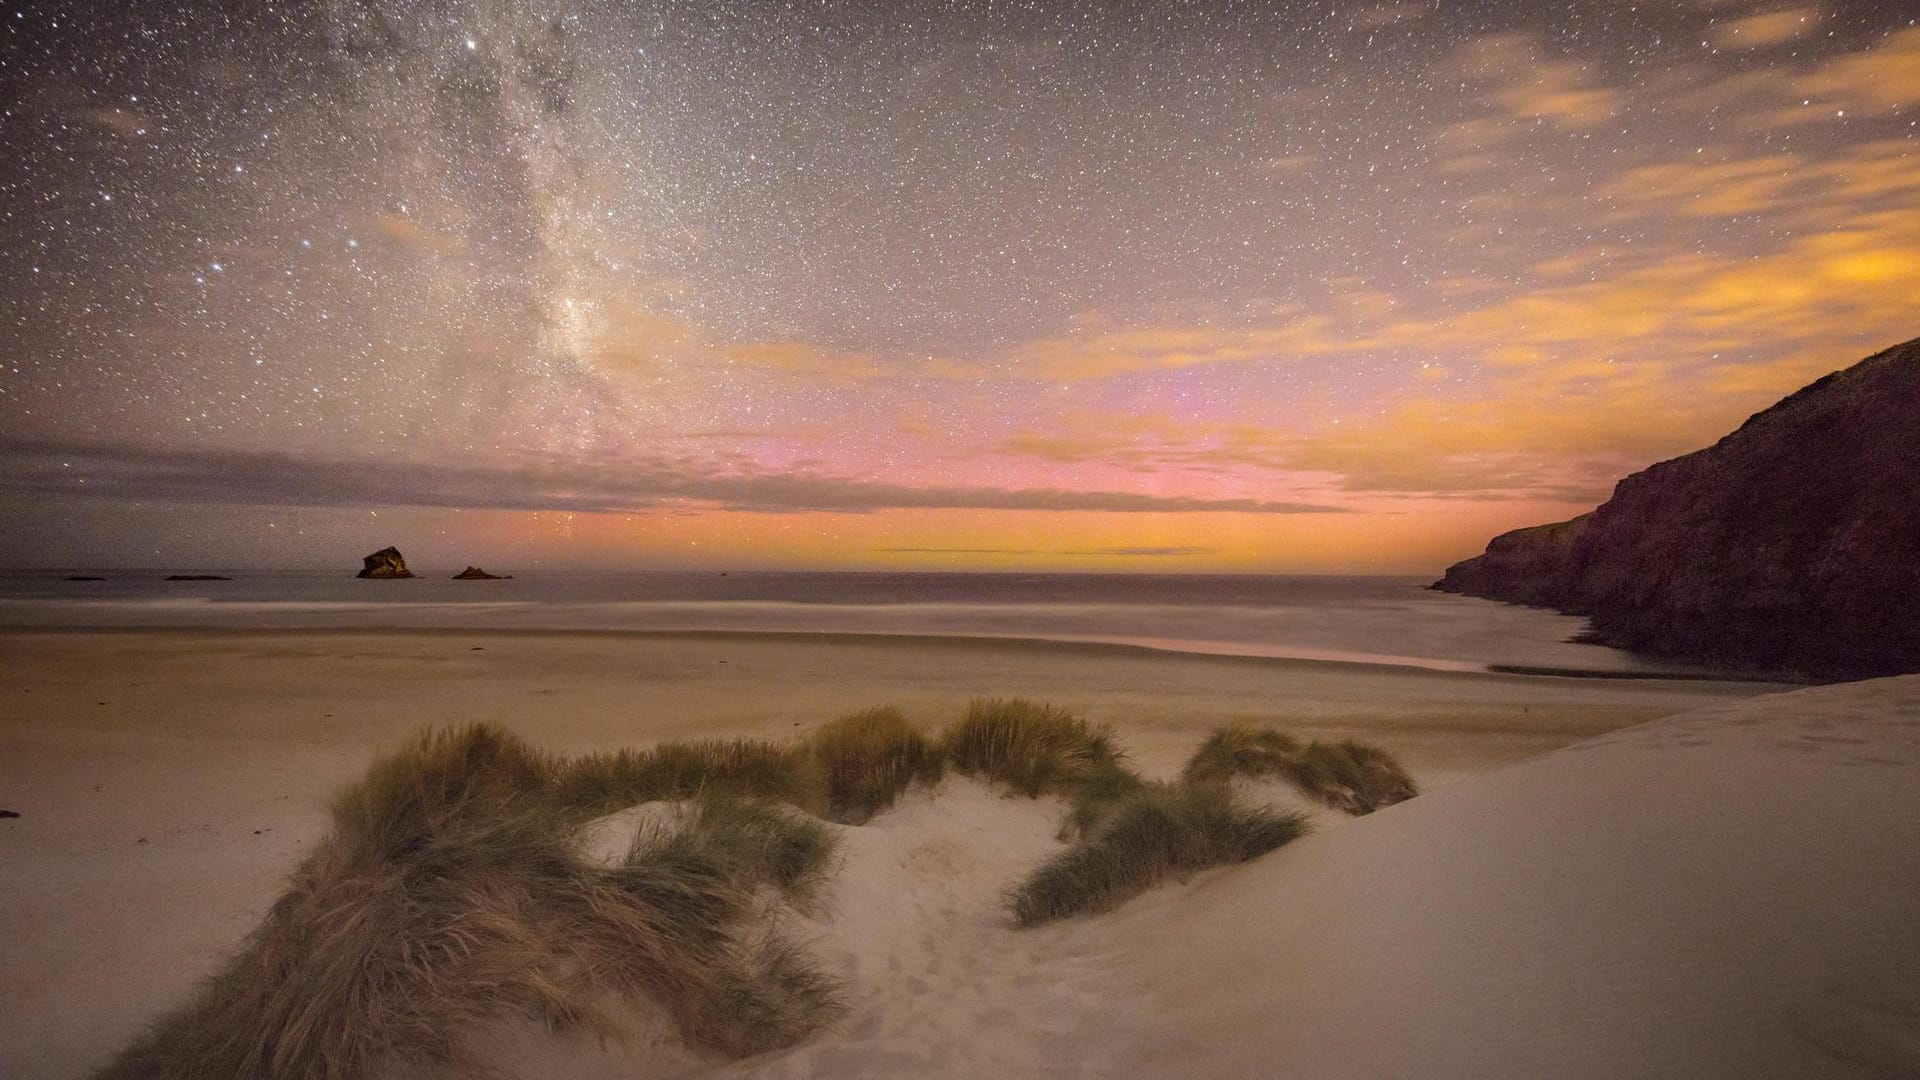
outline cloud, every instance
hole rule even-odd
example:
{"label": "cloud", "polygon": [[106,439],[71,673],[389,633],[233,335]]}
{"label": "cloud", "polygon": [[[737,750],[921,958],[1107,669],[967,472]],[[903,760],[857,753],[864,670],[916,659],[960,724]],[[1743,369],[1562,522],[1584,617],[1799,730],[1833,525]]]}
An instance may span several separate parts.
{"label": "cloud", "polygon": [[[1103,465],[1139,471],[1203,470],[1254,482],[1289,481],[1288,490],[1305,493],[1317,475],[1339,492],[1492,500],[1532,498],[1591,503],[1617,477],[1656,460],[1703,446],[1781,395],[1876,348],[1913,336],[1920,303],[1920,214],[1910,195],[1920,190],[1920,171],[1895,143],[1866,145],[1847,158],[1797,169],[1806,190],[1822,195],[1799,215],[1809,230],[1764,254],[1716,253],[1683,249],[1589,280],[1577,251],[1551,267],[1550,283],[1475,306],[1415,311],[1344,341],[1327,340],[1327,354],[1373,358],[1405,380],[1338,425],[1272,427],[1232,422],[1180,423],[1168,417],[1100,417],[1015,432],[993,450],[1068,466]],[[1462,381],[1443,378],[1398,357],[1438,357],[1473,374]],[[1674,175],[1670,191],[1651,184],[1649,199],[1691,202],[1695,191]],[[1764,158],[1733,172],[1765,178],[1787,163]],[[1175,340],[1179,327],[1167,327],[1144,338]],[[1257,326],[1230,340],[1261,340]]]}
{"label": "cloud", "polygon": [[1770,47],[1797,40],[1814,31],[1820,23],[1820,10],[1813,7],[1794,7],[1751,15],[1716,24],[1709,33],[1709,39],[1716,48],[1732,51],[1746,51]]}
{"label": "cloud", "polygon": [[1043,555],[1064,556],[1171,557],[1186,557],[1213,554],[1217,549],[1197,546],[1142,546],[1138,547],[1109,547],[1075,550],[949,547],[890,547],[873,549],[878,553],[897,554],[945,554],[1022,556]]}
{"label": "cloud", "polygon": [[1616,201],[1631,212],[1673,213],[1685,217],[1713,217],[1755,214],[1780,206],[1788,192],[1805,178],[1795,156],[1782,154],[1715,162],[1679,162],[1633,168],[1597,188],[1596,195]]}
{"label": "cloud", "polygon": [[894,554],[942,554],[1027,556],[1049,553],[1038,549],[947,547],[909,547],[887,547],[874,549],[875,553]]}
{"label": "cloud", "polygon": [[1596,187],[1594,194],[1614,204],[1616,220],[1646,215],[1703,218],[1771,213],[1787,210],[1801,211],[1798,229],[1831,227],[1882,205],[1909,205],[1920,188],[1920,158],[1903,140],[1889,139],[1856,144],[1833,152],[1816,161],[1789,154],[1714,159],[1702,154],[1697,159],[1633,168]]}
{"label": "cloud", "polygon": [[1552,59],[1546,55],[1540,35],[1526,32],[1512,32],[1481,37],[1463,46],[1453,55],[1455,69],[1469,81],[1483,86],[1490,100],[1509,120],[1546,122],[1564,130],[1586,130],[1610,121],[1624,105],[1624,94],[1600,81],[1588,63],[1571,59]]}
{"label": "cloud", "polygon": [[375,217],[374,226],[379,235],[403,248],[449,255],[464,248],[464,240],[456,234],[431,229],[402,214],[388,213]]}
{"label": "cloud", "polygon": [[774,513],[816,512],[863,513],[901,509],[1033,510],[1054,512],[1307,514],[1345,513],[1341,508],[1286,501],[1160,496],[1127,492],[983,487],[922,487],[806,473],[717,473],[688,462],[603,459],[583,462],[527,461],[498,465],[468,465],[373,458],[361,460],[324,459],[253,450],[172,450],[115,445],[0,440],[0,482],[14,493],[182,503],[351,507],[394,506],[572,512],[630,512],[689,505],[736,511]]}
{"label": "cloud", "polygon": [[130,139],[145,136],[155,123],[150,116],[121,107],[88,107],[79,112],[79,117],[85,124],[123,139]]}
{"label": "cloud", "polygon": [[[1061,335],[1040,339],[1014,349],[1006,358],[1008,368],[1016,377],[1046,381],[1097,378],[1141,371],[1162,371],[1223,362],[1281,360],[1350,348],[1354,336],[1337,331],[1332,319],[1324,315],[1293,314],[1284,321],[1239,327],[1168,324],[1102,329],[1082,327]],[[1357,298],[1376,311],[1392,300],[1379,293]]]}
{"label": "cloud", "polygon": [[1830,59],[1794,82],[1794,87],[1806,96],[1871,113],[1884,113],[1909,105],[1920,104],[1920,28],[1908,28],[1889,34],[1882,43],[1871,49]]}

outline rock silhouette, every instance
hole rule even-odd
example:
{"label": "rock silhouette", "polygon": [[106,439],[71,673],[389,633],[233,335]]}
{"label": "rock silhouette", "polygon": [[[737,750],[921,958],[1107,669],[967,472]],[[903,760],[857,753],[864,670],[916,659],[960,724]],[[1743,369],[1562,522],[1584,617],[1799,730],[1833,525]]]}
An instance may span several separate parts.
{"label": "rock silhouette", "polygon": [[1654,655],[1746,670],[1841,679],[1920,671],[1920,338],[1818,380],[1758,414],[1713,446],[1648,468],[1619,482],[1611,499],[1590,513],[1566,522],[1518,530],[1495,537],[1484,554],[1452,566],[1434,589],[1563,610],[1590,618],[1587,639]]}
{"label": "rock silhouette", "polygon": [[357,578],[384,579],[411,578],[415,576],[407,567],[403,557],[397,548],[390,546],[363,557],[363,569],[357,574]]}
{"label": "rock silhouette", "polygon": [[487,572],[477,566],[469,565],[465,570],[453,576],[453,580],[501,580],[510,579],[513,575],[495,575]]}

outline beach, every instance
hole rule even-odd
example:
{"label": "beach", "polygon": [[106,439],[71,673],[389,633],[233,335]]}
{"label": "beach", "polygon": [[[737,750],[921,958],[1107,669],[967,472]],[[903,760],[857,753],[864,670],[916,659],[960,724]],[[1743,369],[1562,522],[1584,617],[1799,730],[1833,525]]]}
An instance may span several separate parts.
{"label": "beach", "polygon": [[[9,1077],[83,1076],[216,967],[259,920],[287,874],[325,829],[328,798],[375,759],[427,726],[487,721],[554,752],[579,753],[708,736],[789,737],[850,710],[891,702],[927,728],[953,721],[974,696],[1026,697],[1063,706],[1115,728],[1145,774],[1169,776],[1209,729],[1236,720],[1274,725],[1306,738],[1363,738],[1395,752],[1431,794],[1595,735],[1703,706],[1736,702],[1782,688],[1766,684],[1583,679],[1445,672],[1402,667],[1181,654],[1118,646],[1001,640],[822,635],[557,633],[465,631],[134,630],[103,632],[9,632],[0,636],[0,793],[21,818],[3,823],[8,874],[0,882],[0,914],[9,946],[0,960],[11,1003],[0,1029],[0,1063]],[[1051,810],[1026,806],[1033,838],[1001,844],[1016,862],[1047,846]],[[991,923],[1001,882],[961,890]]]}

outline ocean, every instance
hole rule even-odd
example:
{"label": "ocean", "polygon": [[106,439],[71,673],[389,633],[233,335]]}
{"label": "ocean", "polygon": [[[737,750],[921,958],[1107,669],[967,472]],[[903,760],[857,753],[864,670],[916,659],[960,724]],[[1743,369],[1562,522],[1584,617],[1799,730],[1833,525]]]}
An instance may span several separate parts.
{"label": "ocean", "polygon": [[[0,573],[0,626],[20,628],[145,627],[799,632],[1021,638],[1126,644],[1176,651],[1401,665],[1442,670],[1545,669],[1615,675],[1698,672],[1598,646],[1570,643],[1584,622],[1555,613],[1428,591],[1427,577],[793,572],[537,572],[497,581],[453,581],[445,570],[409,580],[369,581],[332,571],[169,570],[73,570]],[[165,581],[168,573],[221,573],[226,581]],[[103,581],[67,581],[68,575],[96,575]]]}

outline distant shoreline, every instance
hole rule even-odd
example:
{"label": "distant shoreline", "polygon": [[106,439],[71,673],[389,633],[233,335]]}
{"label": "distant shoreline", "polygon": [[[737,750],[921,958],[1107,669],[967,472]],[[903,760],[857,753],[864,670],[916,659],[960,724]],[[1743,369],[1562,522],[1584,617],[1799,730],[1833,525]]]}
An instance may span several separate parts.
{"label": "distant shoreline", "polygon": [[795,630],[568,628],[530,627],[367,626],[363,627],[194,626],[158,625],[112,625],[0,626],[0,638],[34,635],[127,635],[158,634],[214,638],[261,636],[322,638],[350,635],[441,638],[462,637],[618,640],[784,642],[906,648],[931,646],[976,650],[1015,649],[1045,651],[1065,656],[1176,657],[1224,664],[1430,675],[1470,678],[1550,678],[1756,684],[1797,686],[1805,683],[1741,673],[1608,671],[1507,664],[1466,665],[1447,661],[1395,663],[1377,660],[1200,650],[1125,641],[990,634],[949,634]]}

